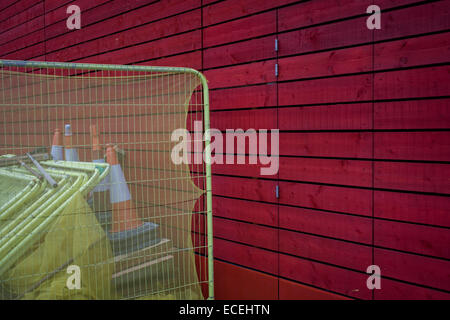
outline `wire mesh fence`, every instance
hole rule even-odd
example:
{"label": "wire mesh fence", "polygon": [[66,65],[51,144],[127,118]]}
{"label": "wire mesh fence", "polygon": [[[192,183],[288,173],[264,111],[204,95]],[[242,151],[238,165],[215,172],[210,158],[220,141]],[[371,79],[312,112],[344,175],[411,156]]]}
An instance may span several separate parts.
{"label": "wire mesh fence", "polygon": [[179,141],[173,139],[173,132],[182,129],[189,133],[209,129],[208,89],[205,78],[195,70],[182,68],[101,65],[0,60],[0,299],[200,299],[213,297],[211,183],[210,165],[202,161],[191,161],[200,153],[191,146],[200,143],[203,150],[210,141],[185,140],[187,162],[173,162],[174,147]]}

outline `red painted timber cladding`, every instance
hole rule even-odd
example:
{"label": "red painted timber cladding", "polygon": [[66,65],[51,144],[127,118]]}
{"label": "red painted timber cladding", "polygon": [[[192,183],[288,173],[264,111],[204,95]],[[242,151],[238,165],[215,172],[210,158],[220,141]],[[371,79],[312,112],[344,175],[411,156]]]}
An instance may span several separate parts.
{"label": "red painted timber cladding", "polygon": [[374,226],[375,234],[375,245],[382,247],[427,255],[446,259],[450,259],[450,249],[448,245],[450,242],[450,233],[448,229],[397,222],[379,220],[375,220]]}
{"label": "red painted timber cladding", "polygon": [[396,102],[376,103],[374,113],[374,125],[375,129],[445,129],[449,127],[450,119],[450,99],[440,99],[438,100],[416,100]]}
{"label": "red painted timber cladding", "polygon": [[[216,260],[216,298],[253,299],[299,298],[330,299],[348,297],[374,299],[449,299],[448,258],[449,196],[422,193],[448,194],[450,148],[448,144],[449,113],[448,58],[449,0],[425,3],[415,0],[379,0],[377,4],[382,8],[382,31],[367,30],[365,9],[372,3],[368,0],[349,0],[344,7],[339,0],[292,1],[228,0],[224,1],[174,0],[158,2],[143,0],[125,4],[121,1],[79,1],[82,8],[82,30],[68,32],[65,25],[67,0],[45,2],[46,15],[44,20],[43,2],[23,1],[4,1],[0,6],[0,54],[3,58],[164,65],[186,66],[205,70],[211,89],[211,126],[219,128],[278,128],[282,131],[280,141],[280,169],[278,175],[261,177],[258,165],[213,165],[213,209],[216,229],[215,252],[219,259],[261,271],[256,271]],[[49,145],[52,130],[41,123],[40,112],[4,112],[2,150],[10,150],[6,144]],[[367,291],[365,267],[373,263],[381,265],[382,290]],[[128,179],[154,179],[152,171],[127,167],[125,172]],[[78,128],[77,143],[88,144],[87,121],[73,121]],[[150,147],[142,145],[138,151],[126,150],[131,158],[147,161]],[[145,201],[141,193],[152,192],[153,186],[142,187],[130,185],[137,201]],[[194,230],[204,233],[203,216],[195,215]],[[156,120],[145,114],[133,130],[142,131],[146,122]],[[120,115],[113,130],[123,130],[127,114]],[[13,128],[32,131],[33,135],[10,135]],[[114,134],[108,136],[121,143],[127,142],[125,135]],[[85,148],[78,148],[83,159],[90,159],[90,152]],[[52,112],[50,126],[58,125],[58,112]],[[72,109],[74,116],[90,111],[81,107]],[[203,235],[197,234],[193,241],[204,245]],[[155,214],[154,210],[147,208],[140,212],[145,216]],[[275,36],[279,39],[278,61],[274,47]],[[280,199],[274,195],[277,183],[280,187]],[[273,75],[277,61],[279,65],[279,77]],[[372,244],[376,245],[374,262],[371,258]],[[419,3],[393,10],[387,9]],[[30,151],[22,148],[10,152]]]}
{"label": "red painted timber cladding", "polygon": [[450,261],[421,256],[407,253],[402,253],[384,249],[375,248],[375,257],[374,262],[380,267],[382,276],[393,278],[430,287],[449,291],[450,287]]}
{"label": "red painted timber cladding", "polygon": [[334,238],[368,244],[372,243],[372,222],[369,218],[328,212],[287,206],[279,206],[279,227],[312,234],[327,236]]}
{"label": "red painted timber cladding", "polygon": [[367,278],[367,274],[353,271],[329,265],[281,254],[280,255],[280,276],[295,280],[305,284],[311,285],[355,298],[370,299],[372,294],[371,290],[367,289],[366,282]]}
{"label": "red painted timber cladding", "polygon": [[[205,29],[203,39],[204,43],[204,47],[209,47],[223,44],[236,41],[237,40],[242,40],[251,38],[276,32],[276,13],[272,11],[270,12],[261,14],[233,21],[215,26],[209,27]],[[274,43],[272,43],[272,48],[274,48]]]}
{"label": "red painted timber cladding", "polygon": [[278,113],[280,130],[366,130],[371,128],[372,124],[372,107],[370,103],[364,103],[362,104],[357,104],[322,106],[299,107],[283,108],[278,109]]}
{"label": "red painted timber cladding", "polygon": [[381,191],[374,191],[374,213],[376,217],[404,221],[447,227],[450,227],[450,221],[448,218],[448,209],[450,206],[450,197],[418,194],[405,193]]}
{"label": "red painted timber cladding", "polygon": [[349,298],[307,286],[287,280],[283,279],[279,279],[279,299],[282,300],[349,300]]}
{"label": "red painted timber cladding", "polygon": [[361,271],[365,271],[367,267],[371,264],[372,259],[370,246],[362,246],[357,244],[300,233],[291,231],[281,230],[279,236],[279,250],[284,253],[318,261],[321,261],[335,265]]}
{"label": "red painted timber cladding", "polygon": [[366,101],[372,99],[372,77],[369,75],[358,75],[354,76],[350,76],[335,78],[320,79],[309,81],[303,81],[283,83],[279,83],[279,105],[295,105],[310,104],[333,103],[356,101]]}
{"label": "red painted timber cladding", "polygon": [[[277,289],[278,285],[278,280],[276,277],[252,270],[240,267],[221,261],[214,261],[215,277],[215,298],[218,300],[274,300],[278,299]],[[233,278],[233,282],[229,280]]]}

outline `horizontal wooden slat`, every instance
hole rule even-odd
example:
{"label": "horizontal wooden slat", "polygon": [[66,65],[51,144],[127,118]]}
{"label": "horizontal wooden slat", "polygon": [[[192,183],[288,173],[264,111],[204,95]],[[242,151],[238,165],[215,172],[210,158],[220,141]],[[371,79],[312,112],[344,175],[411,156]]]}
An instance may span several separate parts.
{"label": "horizontal wooden slat", "polygon": [[325,159],[303,158],[287,158],[281,157],[279,175],[280,179],[308,182],[315,182],[342,185],[346,185],[366,187],[370,187],[372,183],[372,165],[369,161],[347,160]]}
{"label": "horizontal wooden slat", "polygon": [[258,270],[276,275],[278,274],[277,253],[228,241],[216,238],[214,241],[214,257],[222,260]]}
{"label": "horizontal wooden slat", "polygon": [[381,275],[392,278],[427,286],[433,288],[441,289],[449,291],[450,287],[450,261],[447,261],[416,255],[375,248],[374,255],[375,253],[374,263],[380,267]]}
{"label": "horizontal wooden slat", "polygon": [[374,138],[374,157],[381,159],[410,160],[448,161],[450,161],[450,132],[394,132],[384,133],[376,132]]}
{"label": "horizontal wooden slat", "polygon": [[275,189],[276,182],[274,181],[230,177],[220,176],[214,176],[212,179],[212,186],[213,194],[243,199],[252,200],[272,202],[276,202]]}
{"label": "horizontal wooden slat", "polygon": [[280,130],[363,130],[370,129],[372,125],[372,105],[369,103],[361,104],[349,104],[325,106],[299,107],[279,108],[278,113]]}
{"label": "horizontal wooden slat", "polygon": [[276,53],[274,49],[275,36],[270,36],[268,37],[260,38],[223,46],[211,48],[204,50],[204,68],[209,68],[227,65],[237,64],[266,59],[270,59],[275,57]]}
{"label": "horizontal wooden slat", "polygon": [[249,223],[234,221],[215,217],[213,220],[213,235],[220,238],[242,243],[270,250],[277,250],[278,239],[277,238],[278,234],[276,229],[264,226],[257,225]]}
{"label": "horizontal wooden slat", "polygon": [[[138,27],[90,41],[80,43],[73,47],[71,43],[61,45],[62,39],[56,38],[45,44],[48,55],[51,59],[57,59],[65,61],[81,59],[88,55],[97,55],[106,52],[120,49],[126,47],[132,46],[147,42],[174,34],[189,31],[200,27],[200,10],[196,10],[170,18],[159,21],[155,23],[147,24]],[[78,43],[80,40],[71,36],[67,41]],[[84,32],[90,35],[89,26]],[[102,31],[106,27],[102,25]],[[163,39],[159,41],[163,44]]]}
{"label": "horizontal wooden slat", "polygon": [[277,121],[277,110],[273,108],[264,108],[259,109],[246,110],[232,111],[228,111],[214,112],[211,116],[210,128],[218,129],[224,134],[228,128],[234,130],[241,129],[245,131],[252,129],[258,130],[263,129],[267,129],[270,135],[270,130],[278,128]]}
{"label": "horizontal wooden slat", "polygon": [[[232,264],[216,260],[214,263],[215,276],[214,280],[215,298],[219,300],[273,300],[278,298],[277,292],[278,282],[277,278],[260,272],[236,266]],[[233,278],[233,282],[229,280]]]}
{"label": "horizontal wooden slat", "polygon": [[[367,8],[374,3],[369,0],[352,0],[346,1],[344,6],[339,0],[321,0],[317,1],[308,1],[288,6],[279,10],[279,30],[283,31],[296,28],[306,27],[317,24],[335,20],[342,19],[353,16],[365,14]],[[397,6],[417,2],[419,0],[380,0],[376,3],[383,10]]]}
{"label": "horizontal wooden slat", "polygon": [[416,69],[378,73],[375,74],[374,85],[374,97],[376,100],[389,99],[400,99],[426,97],[441,96],[448,96],[450,93],[450,87],[446,85],[450,68],[449,66],[444,66],[440,67],[422,68]]}
{"label": "horizontal wooden slat", "polygon": [[215,196],[213,198],[213,212],[214,216],[227,218],[241,220],[251,223],[262,224],[276,227],[278,211],[277,205],[243,200],[241,199],[232,199]]}
{"label": "horizontal wooden slat", "polygon": [[320,209],[347,213],[351,213],[368,216],[371,216],[372,206],[371,200],[372,196],[370,190],[342,187],[329,186],[289,182],[280,182],[280,197],[279,202],[283,204],[293,205],[316,209]]}
{"label": "horizontal wooden slat", "polygon": [[446,129],[450,127],[450,99],[440,99],[438,100],[414,100],[397,102],[375,103],[374,108],[374,125],[375,129],[383,129],[387,130],[392,129]]}
{"label": "horizontal wooden slat", "polygon": [[348,300],[349,298],[318,289],[308,286],[297,283],[284,279],[279,279],[279,299],[282,300]]}
{"label": "horizontal wooden slat", "polygon": [[281,0],[277,1],[263,0],[226,0],[228,1],[223,1],[204,7],[204,24],[205,26],[237,18],[243,16],[274,8],[275,7],[290,3],[296,0]]}
{"label": "horizontal wooden slat", "polygon": [[279,64],[280,80],[291,80],[316,77],[331,76],[342,74],[351,73],[368,72],[372,70],[372,44],[363,46],[339,50],[330,51],[284,58],[279,59]]}
{"label": "horizontal wooden slat", "polygon": [[347,215],[293,207],[280,205],[279,208],[279,227],[314,234],[368,244],[372,244],[372,222],[370,218]]}
{"label": "horizontal wooden slat", "polygon": [[369,30],[366,25],[366,18],[356,18],[342,21],[332,24],[325,25],[283,33],[279,35],[280,48],[279,51],[280,56],[284,56],[310,52],[333,49],[341,47],[353,45],[368,44],[372,41],[372,30]]}
{"label": "horizontal wooden slat", "polygon": [[364,132],[344,132],[334,133],[319,132],[315,133],[280,133],[280,155],[318,157],[335,157],[358,158],[370,158],[372,154],[372,134]]}
{"label": "horizontal wooden slat", "polygon": [[276,106],[276,84],[264,84],[266,85],[248,86],[239,88],[235,88],[216,90],[212,93],[210,98],[211,110],[233,109],[238,108],[251,108],[271,106]]}
{"label": "horizontal wooden slat", "polygon": [[375,162],[374,173],[374,183],[376,188],[381,188],[401,190],[438,193],[450,193],[450,186],[449,182],[450,172],[450,164],[415,163],[389,162]]}
{"label": "horizontal wooden slat", "polygon": [[280,255],[280,276],[294,280],[338,293],[357,298],[366,299],[371,299],[372,293],[366,286],[367,274],[361,273],[319,263],[281,254]]}
{"label": "horizontal wooden slat", "polygon": [[372,249],[370,247],[342,241],[310,235],[290,231],[282,230],[279,234],[279,248],[280,252],[289,254],[308,259],[316,260],[328,263],[361,271],[365,271],[368,265],[370,265],[372,257],[371,254]]}
{"label": "horizontal wooden slat", "polygon": [[309,81],[288,82],[279,84],[279,105],[297,105],[330,103],[349,102],[366,101],[372,99],[372,77],[369,75],[359,75],[355,76],[349,76],[336,78],[320,79]]}
{"label": "horizontal wooden slat", "polygon": [[[204,47],[208,47],[251,38],[273,33],[276,31],[276,11],[271,11],[269,12],[260,14],[218,25],[206,28],[204,31],[203,41]],[[274,48],[274,43],[272,43],[272,48]]]}
{"label": "horizontal wooden slat", "polygon": [[444,53],[450,51],[450,46],[449,33],[437,34],[399,40],[395,41],[378,43],[374,45],[374,70],[386,69],[390,69],[417,66],[429,64],[442,63],[449,62],[449,57]]}
{"label": "horizontal wooden slat", "polygon": [[248,64],[216,69],[205,71],[205,75],[210,82],[209,85],[211,89],[228,87],[249,85],[262,83],[275,82],[275,61],[271,60],[260,62],[256,62]]}
{"label": "horizontal wooden slat", "polygon": [[450,249],[448,245],[450,242],[450,231],[447,229],[433,227],[416,225],[398,222],[374,220],[374,240],[375,245],[383,247],[427,255],[448,259],[450,258]]}
{"label": "horizontal wooden slat", "polygon": [[374,290],[374,299],[377,300],[450,300],[450,294],[445,292],[439,291],[417,286],[412,285],[393,280],[387,279],[382,278],[381,283],[381,290]]}
{"label": "horizontal wooden slat", "polygon": [[409,36],[424,33],[434,32],[449,29],[450,27],[450,16],[448,0],[444,0],[411,7],[400,10],[395,10],[388,12],[382,13],[382,28],[383,32],[374,32],[374,40],[376,41]]}
{"label": "horizontal wooden slat", "polygon": [[[95,63],[126,64],[170,55],[199,49],[201,44],[200,37],[200,31],[193,31],[188,33],[158,40],[110,52],[87,58],[79,59],[75,62]],[[64,56],[62,52],[56,52],[48,55],[48,58],[57,61],[66,61],[71,58]]]}
{"label": "horizontal wooden slat", "polygon": [[450,227],[450,222],[448,218],[448,209],[450,206],[450,197],[395,192],[379,191],[374,191],[374,213],[375,217],[404,221],[434,225],[446,227]]}

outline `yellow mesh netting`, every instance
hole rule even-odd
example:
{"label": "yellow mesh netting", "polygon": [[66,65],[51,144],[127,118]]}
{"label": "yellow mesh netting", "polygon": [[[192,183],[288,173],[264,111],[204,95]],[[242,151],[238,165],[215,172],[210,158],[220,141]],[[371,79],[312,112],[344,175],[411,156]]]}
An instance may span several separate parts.
{"label": "yellow mesh netting", "polygon": [[[74,132],[73,147],[78,149],[80,162],[91,162],[89,126],[94,123],[101,128],[103,149],[107,143],[117,144],[125,151],[126,157],[122,165],[134,205],[141,219],[159,225],[159,242],[148,247],[114,256],[105,226],[100,223],[95,211],[96,206],[88,203],[95,185],[84,180],[90,186],[80,191],[81,183],[75,186],[77,170],[64,161],[67,167],[52,168],[52,161],[45,162],[49,171],[60,184],[57,188],[67,188],[72,194],[58,208],[58,213],[44,229],[15,236],[13,231],[34,221],[37,227],[41,222],[37,217],[55,197],[57,192],[31,176],[17,166],[0,169],[10,172],[0,177],[0,207],[14,200],[14,196],[25,190],[17,200],[20,205],[8,211],[7,215],[0,211],[0,232],[21,244],[23,239],[32,239],[31,244],[18,251],[16,260],[0,274],[0,298],[37,299],[203,299],[194,256],[191,228],[193,207],[204,191],[194,183],[190,167],[186,164],[176,165],[171,161],[171,151],[176,142],[170,141],[173,130],[190,126],[192,105],[200,111],[201,104],[194,93],[200,83],[196,76],[176,73],[133,75],[122,72],[101,72],[79,76],[60,75],[54,70],[29,73],[1,70],[0,74],[1,108],[0,121],[3,137],[0,141],[0,154],[22,154],[38,147],[50,147],[54,128],[63,128],[65,123],[71,123]],[[71,266],[79,266],[80,288],[70,288],[75,273],[67,273]],[[113,214],[108,196],[103,196],[104,206]],[[27,208],[45,198],[40,204],[28,212]],[[32,197],[19,203],[33,191]],[[64,176],[64,172],[71,173],[70,179]],[[0,265],[2,259],[0,239]]]}

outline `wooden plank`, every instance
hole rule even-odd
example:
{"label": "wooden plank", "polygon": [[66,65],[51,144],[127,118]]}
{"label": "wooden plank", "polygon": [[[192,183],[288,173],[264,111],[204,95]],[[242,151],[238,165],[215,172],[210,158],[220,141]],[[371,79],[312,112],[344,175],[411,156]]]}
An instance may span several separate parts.
{"label": "wooden plank", "polygon": [[276,275],[278,274],[277,253],[232,242],[216,238],[214,241],[214,257],[222,260],[258,270]]}
{"label": "wooden plank", "polygon": [[213,198],[213,212],[214,216],[242,220],[250,223],[261,224],[271,226],[276,226],[277,222],[278,209],[277,205],[243,200],[241,199],[232,199],[215,196]]}
{"label": "wooden plank", "polygon": [[382,278],[381,283],[381,290],[374,290],[374,299],[377,300],[450,300],[450,294],[445,292],[434,290],[405,283],[393,280],[387,279]]}
{"label": "wooden plank", "polygon": [[[278,298],[277,292],[278,282],[277,278],[260,272],[240,267],[224,262],[215,260],[214,263],[215,276],[214,280],[215,292],[215,298],[219,300],[274,300]],[[233,282],[229,280],[233,278]]]}
{"label": "wooden plank", "polygon": [[[126,2],[114,0],[102,4],[85,12],[83,12],[82,23],[82,29],[75,31],[81,34],[85,32],[81,31],[86,27],[101,21],[101,25],[105,28],[102,33],[104,35],[111,31],[118,30],[115,28],[106,28],[105,27],[108,22],[103,23],[105,20],[115,16],[124,14],[124,13],[146,5],[155,2],[155,0],[138,0],[130,2]],[[53,38],[66,33],[67,32],[67,28],[65,24],[57,23],[51,25],[46,28],[46,33],[48,38]],[[58,9],[58,19],[67,18],[64,6]],[[125,21],[121,21],[119,25],[123,23],[133,23],[137,22],[139,23],[144,16],[140,19],[135,21],[127,19]],[[188,0],[190,1],[185,1],[186,5],[190,5],[194,2],[199,2],[199,0]],[[163,8],[166,4],[170,4],[173,2],[165,1]],[[179,6],[175,6],[171,8],[177,10]],[[183,3],[179,0],[175,3]],[[92,34],[100,36],[95,33]]]}
{"label": "wooden plank", "polygon": [[389,72],[376,73],[374,81],[374,96],[375,100],[388,99],[401,99],[440,96],[448,96],[450,93],[450,88],[447,84],[448,74],[450,71],[450,66],[442,66],[440,67],[434,67],[414,69]]}
{"label": "wooden plank", "polygon": [[279,34],[279,57],[283,56],[338,48],[348,46],[368,44],[372,42],[372,30],[369,30],[366,25],[366,17],[346,20],[330,24],[283,33]]}
{"label": "wooden plank", "polygon": [[374,191],[374,216],[382,218],[417,223],[427,224],[446,227],[450,227],[450,222],[448,218],[448,208],[450,208],[450,197],[405,193],[381,191]]}
{"label": "wooden plank", "polygon": [[23,21],[27,20],[26,17],[28,14],[31,17],[36,14],[42,14],[42,11],[37,10],[38,8],[41,9],[43,8],[43,1],[41,0],[37,2],[34,0],[21,0],[23,1],[18,1],[11,5],[0,11],[0,22],[5,22],[5,25],[2,24],[2,30],[4,30],[5,26],[12,26],[6,22],[19,18]]}
{"label": "wooden plank", "polygon": [[[200,27],[201,21],[200,10],[197,10],[165,19],[152,23],[139,26],[99,38],[94,38],[96,30],[90,30],[90,27],[82,28],[83,32],[79,37],[74,37],[67,33],[61,37],[57,37],[47,41],[46,45],[47,51],[50,56],[54,56],[57,54],[61,58],[73,60],[80,59],[88,55],[92,56],[98,54],[140,44],[175,34],[193,30]],[[124,21],[122,16],[107,20],[114,24],[109,27],[101,23],[95,25],[103,32],[107,30],[111,32],[111,29],[118,28],[117,21]],[[150,12],[154,12],[152,7],[145,7]],[[85,41],[84,38],[90,39]],[[133,21],[137,20],[135,17]]]}
{"label": "wooden plank", "polygon": [[414,100],[408,101],[375,103],[374,108],[374,125],[375,129],[383,129],[387,130],[392,129],[446,129],[450,127],[450,99],[440,99],[438,100]]}
{"label": "wooden plank", "polygon": [[374,263],[380,267],[381,271],[381,275],[395,279],[410,282],[416,284],[449,291],[450,287],[450,261],[415,255],[413,254],[402,253],[384,249],[374,248]]}
{"label": "wooden plank", "polygon": [[181,67],[197,69],[198,70],[202,68],[201,55],[201,51],[194,51],[196,52],[185,53],[179,54],[171,57],[159,58],[141,63],[137,63],[136,65],[164,66],[173,67]]}
{"label": "wooden plank", "polygon": [[408,8],[382,13],[382,28],[383,32],[374,32],[374,40],[376,41],[409,36],[425,33],[434,32],[449,29],[450,27],[450,12],[448,0],[426,3],[419,6],[415,6]]}
{"label": "wooden plank", "polygon": [[204,20],[204,26],[206,26],[233,19],[263,11],[270,9],[296,1],[297,0],[280,0],[276,1],[264,0],[226,0],[228,1],[223,1],[207,6],[203,8]]}
{"label": "wooden plank", "polygon": [[[30,30],[25,36],[15,40],[7,42],[7,43],[0,45],[0,52],[4,55],[13,53],[22,49],[26,46],[27,47],[43,42],[45,39],[45,35],[43,30],[39,30],[35,31]],[[46,53],[44,51],[38,54],[38,55]]]}
{"label": "wooden plank", "polygon": [[[317,24],[350,17],[365,14],[367,7],[374,3],[368,0],[348,0],[344,5],[338,0],[318,0],[303,2],[286,7],[279,10],[279,31],[285,31],[290,29],[306,27]],[[395,6],[404,5],[415,2],[419,0],[380,0],[376,3],[383,10],[395,7]]]}
{"label": "wooden plank", "polygon": [[18,0],[5,0],[1,2],[0,6],[0,10],[2,10],[2,11],[6,8],[10,6]]}
{"label": "wooden plank", "polygon": [[[70,1],[64,0],[53,0],[50,2],[45,3],[46,14],[45,21],[45,25],[48,29],[52,25],[57,23],[61,23],[64,25],[69,15],[66,11],[68,7],[72,4]],[[114,4],[114,0],[98,0],[94,1],[84,0],[78,0],[76,4],[80,7],[82,15],[92,9],[95,10],[106,10],[106,7],[101,5],[107,4]],[[83,15],[82,23],[83,27],[87,25],[84,21],[83,23],[84,17]],[[151,0],[147,2],[153,2]]]}
{"label": "wooden plank", "polygon": [[372,201],[371,203],[372,193],[370,190],[343,187],[329,186],[301,183],[289,182],[280,182],[280,196],[279,200],[280,204],[294,205],[308,208],[335,211],[346,213],[352,213],[367,216],[371,216],[372,212]]}
{"label": "wooden plank", "polygon": [[229,111],[220,111],[212,113],[211,119],[210,128],[219,129],[223,134],[228,129],[234,128],[233,130],[241,129],[245,131],[249,129],[254,129],[256,130],[265,129],[269,130],[277,128],[277,110],[274,108],[262,108],[260,109]]}
{"label": "wooden plank", "polygon": [[279,224],[280,228],[284,228],[302,232],[357,242],[367,244],[372,244],[372,222],[370,218],[347,215],[301,208],[279,205]]}
{"label": "wooden plank", "polygon": [[274,49],[275,36],[267,36],[269,37],[260,38],[218,47],[211,48],[204,50],[204,68],[206,69],[214,67],[244,63],[260,60],[275,58],[276,57],[276,53]]}
{"label": "wooden plank", "polygon": [[21,60],[42,61],[43,59],[44,58],[38,56],[45,54],[45,45],[42,41],[41,43],[36,44],[14,52],[6,54],[7,55],[1,55],[1,58],[6,59],[17,60]]}
{"label": "wooden plank", "polygon": [[332,293],[312,287],[304,285],[291,281],[284,279],[279,279],[279,299],[282,300],[349,300],[349,298]]}
{"label": "wooden plank", "polygon": [[372,107],[371,103],[362,103],[358,104],[346,104],[340,105],[300,107],[278,108],[279,126],[280,130],[366,130],[371,128],[372,124]]}
{"label": "wooden plank", "polygon": [[450,172],[450,164],[419,163],[394,162],[375,162],[374,167],[374,183],[376,188],[381,188],[412,191],[440,193],[450,193],[450,186],[449,182]]}
{"label": "wooden plank", "polygon": [[[232,88],[228,89],[214,90],[210,97],[211,110],[235,109],[240,108],[252,108],[276,106],[276,84],[266,84],[264,85],[249,86],[238,88]],[[215,117],[211,117],[213,120]]]}
{"label": "wooden plank", "polygon": [[280,255],[280,276],[314,286],[320,288],[349,296],[362,299],[371,299],[372,293],[366,286],[367,274],[348,270],[333,266],[281,254]]}
{"label": "wooden plank", "polygon": [[374,47],[374,70],[401,68],[430,64],[444,63],[449,61],[448,56],[444,53],[450,51],[450,41],[449,32],[438,34],[404,39],[396,41],[377,43]]}
{"label": "wooden plank", "polygon": [[299,105],[312,104],[335,103],[348,102],[367,101],[372,99],[372,75],[357,75],[355,76],[347,76],[336,78],[319,79],[308,81],[301,81],[282,83],[279,84],[279,105]]}
{"label": "wooden plank", "polygon": [[[44,23],[44,17],[42,16],[30,17],[24,16],[22,21],[16,22],[20,25],[18,25],[1,33],[0,34],[0,43],[4,44],[8,44],[16,39],[38,30],[42,30]],[[36,8],[32,8],[34,12],[39,14],[43,13],[43,8],[42,4],[37,4]],[[22,46],[24,43],[22,40]]]}
{"label": "wooden plank", "polygon": [[249,245],[271,250],[277,251],[278,243],[278,231],[274,228],[249,223],[234,221],[217,217],[214,217],[213,222],[214,228],[213,232],[215,237],[242,243]]}
{"label": "wooden plank", "polygon": [[[114,51],[108,52],[91,57],[79,59],[75,62],[95,63],[126,64],[147,60],[154,58],[158,58],[179,53],[196,50],[200,48],[201,43],[199,39],[200,35],[200,31],[192,31],[192,32],[161,39]],[[64,61],[71,59],[71,55],[69,51],[64,50],[62,51],[58,51],[47,55],[49,60]]]}
{"label": "wooden plank", "polygon": [[378,159],[409,160],[442,161],[450,161],[450,132],[434,132],[427,131],[423,132],[376,132],[374,138],[374,157]]}
{"label": "wooden plank", "polygon": [[218,176],[214,176],[212,179],[212,186],[213,194],[243,199],[270,202],[276,202],[275,189],[276,182],[274,181],[253,179]]}
{"label": "wooden plank", "polygon": [[369,246],[360,245],[343,241],[325,238],[291,231],[279,230],[279,251],[302,258],[315,260],[364,272],[371,263],[372,259],[372,248]]}
{"label": "wooden plank", "polygon": [[325,183],[339,185],[367,187],[371,187],[372,183],[372,165],[370,161],[348,160],[327,159],[307,158],[289,158],[281,157],[279,162],[280,167],[279,174],[280,179],[307,182]]}
{"label": "wooden plank", "polygon": [[296,133],[282,133],[280,135],[280,155],[318,157],[331,157],[354,158],[370,158],[372,155],[372,134],[367,132],[332,132]]}
{"label": "wooden plank", "polygon": [[279,59],[279,81],[301,79],[317,77],[332,76],[343,74],[351,73],[368,72],[372,70],[372,45],[363,46],[317,53],[283,58]]}
{"label": "wooden plank", "polygon": [[209,82],[210,89],[257,84],[263,83],[274,82],[276,78],[275,75],[275,60],[268,60],[261,62],[257,62],[241,65],[223,68],[208,70],[204,72],[204,73]]}
{"label": "wooden plank", "polygon": [[[276,11],[270,11],[268,12],[233,21],[210,27],[204,29],[203,43],[205,48],[228,43],[274,33],[276,32]],[[274,51],[274,42],[272,42],[272,51]]]}
{"label": "wooden plank", "polygon": [[[212,170],[213,174],[227,175],[232,176],[238,176],[245,177],[256,178],[277,179],[277,175],[276,168],[274,168],[274,175],[263,175],[261,172],[261,168],[267,168],[271,165],[262,164],[258,161],[254,164],[249,164],[249,157],[246,156],[244,159],[245,163],[243,164],[238,164],[235,156],[234,163],[230,164],[224,163],[222,164],[212,164]],[[225,156],[223,161],[225,162]]]}
{"label": "wooden plank", "polygon": [[375,220],[374,223],[374,243],[376,246],[404,251],[432,256],[446,259],[450,259],[450,249],[448,245],[450,242],[450,233],[448,229],[417,225],[405,223],[379,220]]}

